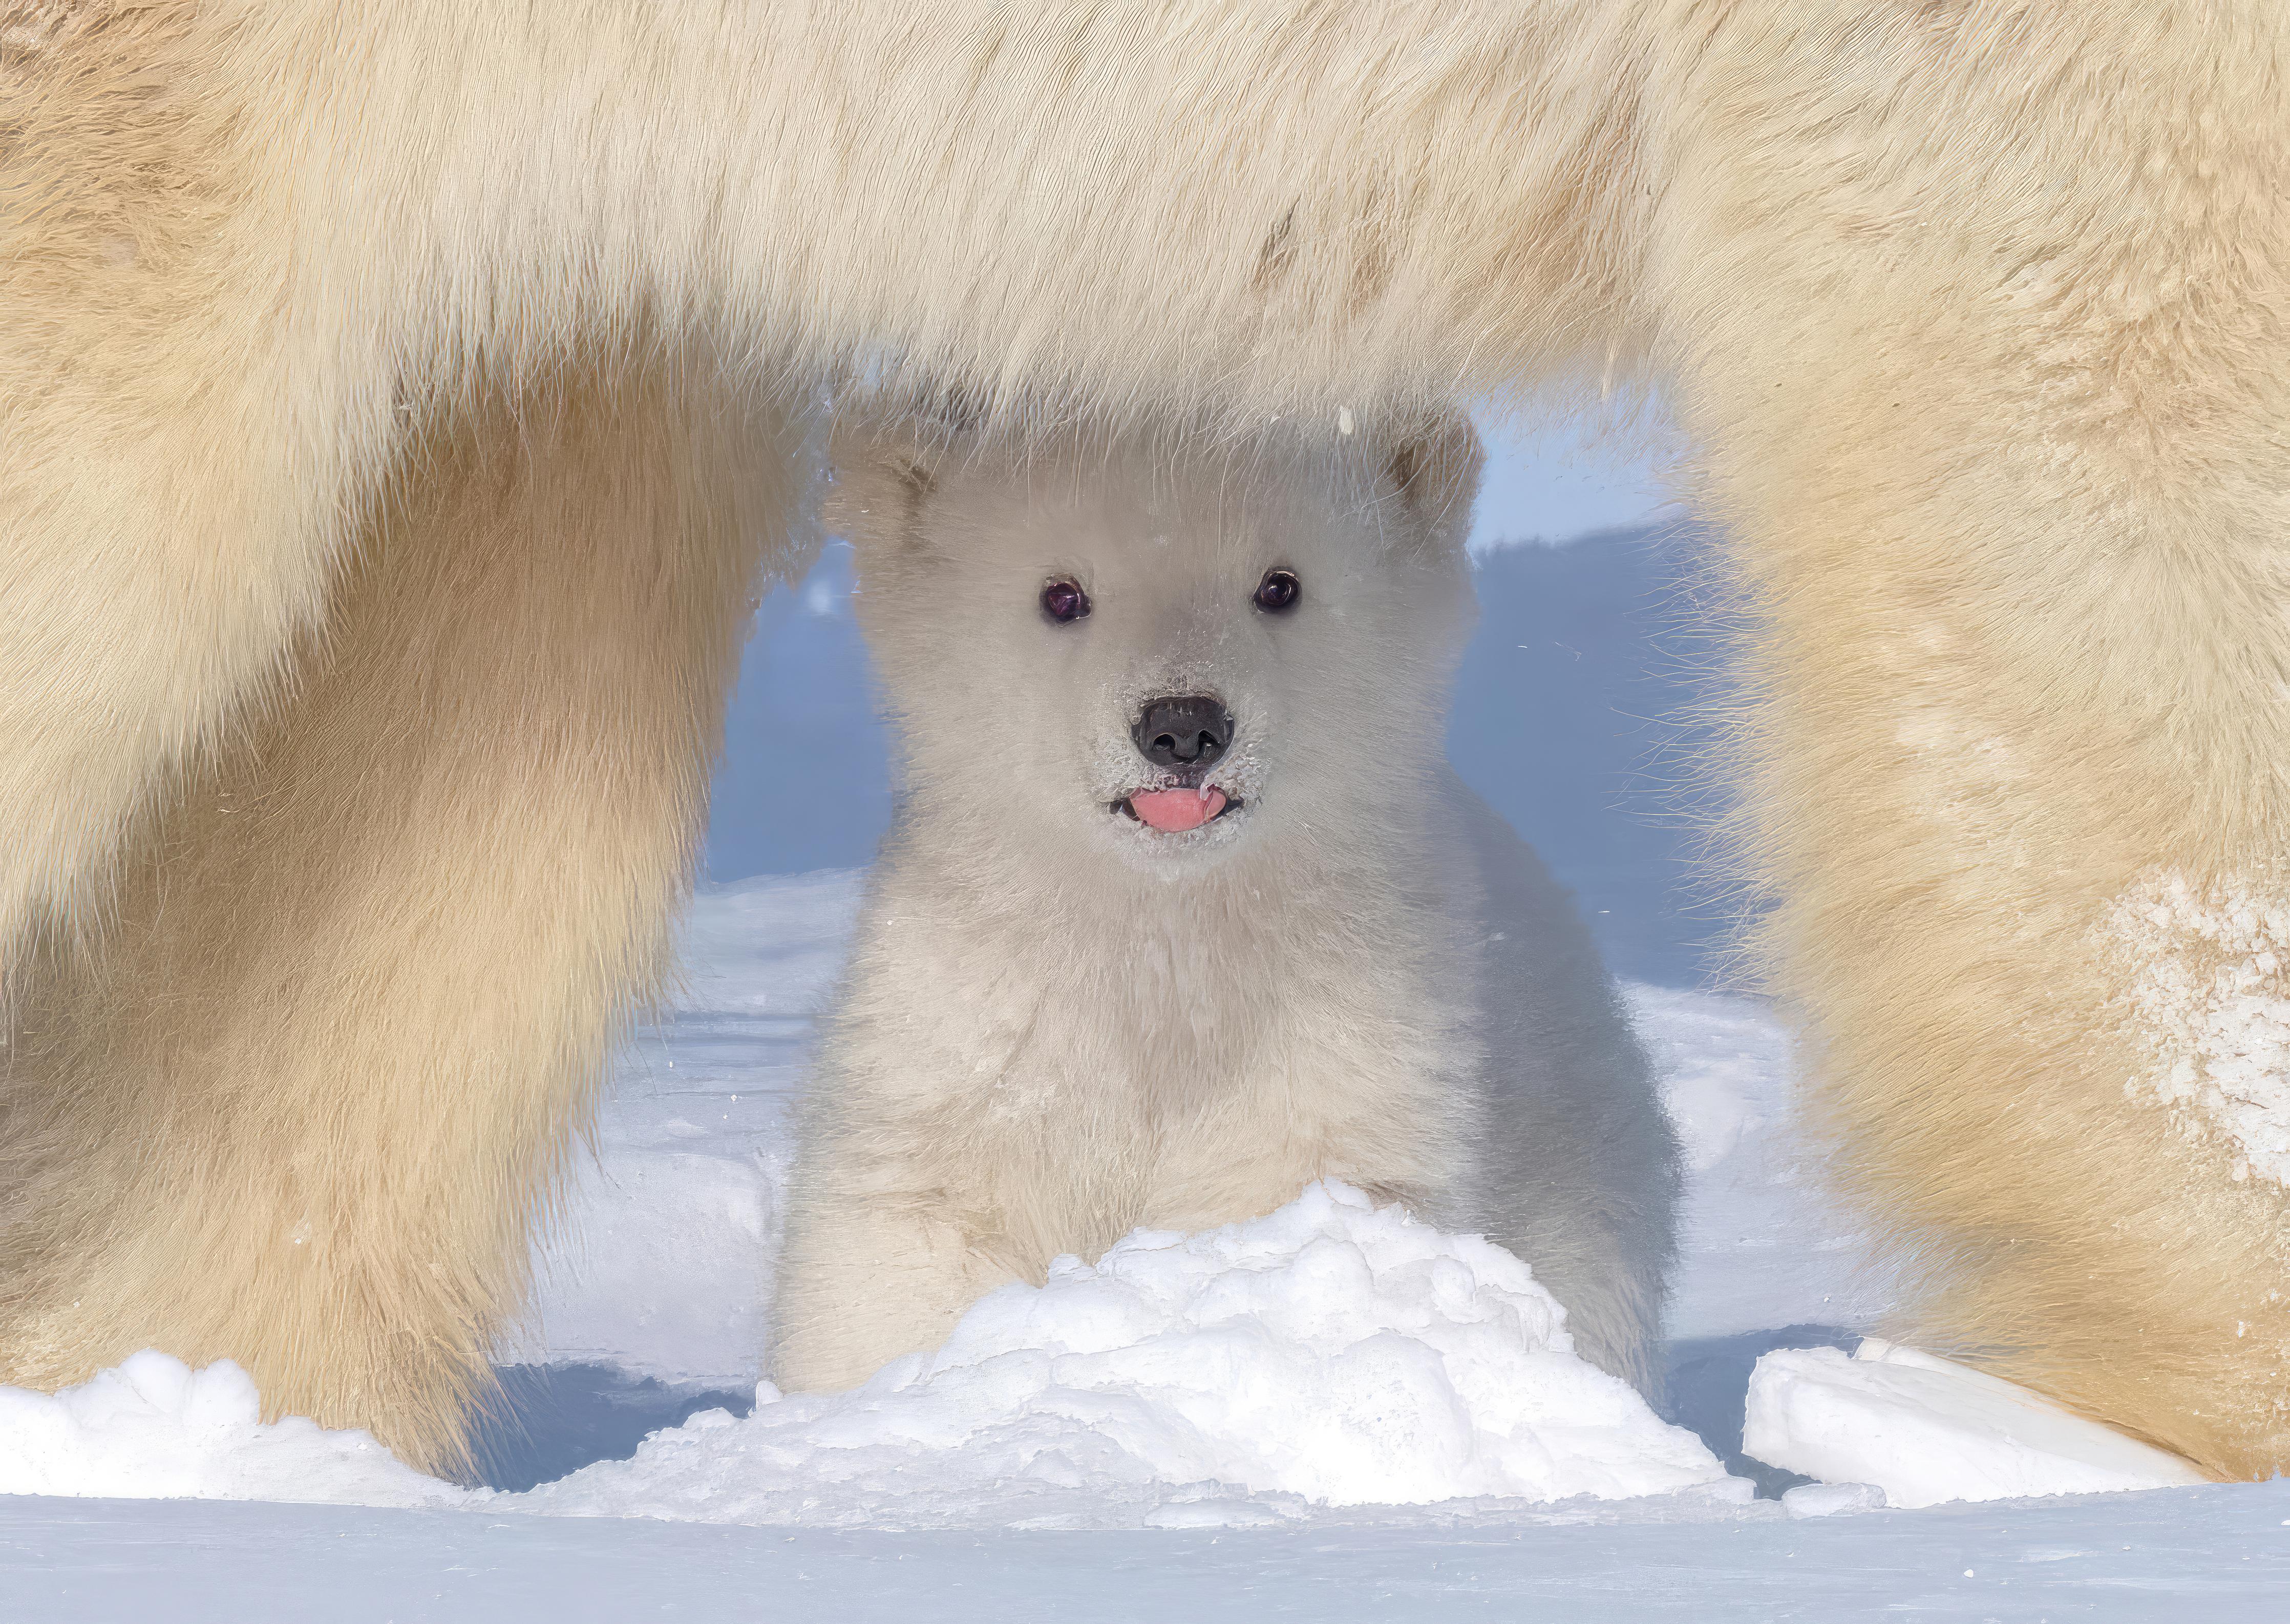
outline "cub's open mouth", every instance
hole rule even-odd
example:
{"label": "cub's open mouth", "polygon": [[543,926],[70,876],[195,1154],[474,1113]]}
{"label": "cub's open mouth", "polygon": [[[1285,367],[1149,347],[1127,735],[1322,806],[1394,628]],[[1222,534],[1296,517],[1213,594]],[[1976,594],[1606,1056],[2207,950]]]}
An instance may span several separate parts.
{"label": "cub's open mouth", "polygon": [[1139,791],[1113,804],[1111,809],[1162,833],[1179,833],[1200,828],[1243,804],[1213,785]]}

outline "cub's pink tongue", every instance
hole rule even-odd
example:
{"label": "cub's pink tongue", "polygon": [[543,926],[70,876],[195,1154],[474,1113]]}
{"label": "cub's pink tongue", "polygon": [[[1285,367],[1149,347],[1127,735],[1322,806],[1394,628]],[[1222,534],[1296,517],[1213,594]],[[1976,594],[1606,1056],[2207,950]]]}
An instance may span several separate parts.
{"label": "cub's pink tongue", "polygon": [[1165,832],[1182,832],[1200,827],[1223,810],[1227,799],[1222,791],[1211,787],[1205,800],[1199,789],[1176,788],[1137,793],[1128,802],[1136,817],[1152,828]]}

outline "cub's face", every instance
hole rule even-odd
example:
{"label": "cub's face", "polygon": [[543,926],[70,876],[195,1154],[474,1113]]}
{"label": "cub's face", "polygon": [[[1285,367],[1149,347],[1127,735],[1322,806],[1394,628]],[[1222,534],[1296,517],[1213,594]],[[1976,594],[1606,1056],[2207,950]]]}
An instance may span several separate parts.
{"label": "cub's face", "polygon": [[965,838],[1010,845],[1045,864],[1111,859],[1173,879],[1272,843],[1329,838],[1414,793],[1440,760],[1450,673],[1471,611],[1461,540],[1478,454],[1466,426],[1385,455],[1354,445],[1311,455],[1285,444],[1177,452],[1147,440],[1057,445],[1022,460],[956,449],[926,463],[877,442],[853,454],[841,447],[830,516],[859,552],[860,611],[901,738],[911,812]]}

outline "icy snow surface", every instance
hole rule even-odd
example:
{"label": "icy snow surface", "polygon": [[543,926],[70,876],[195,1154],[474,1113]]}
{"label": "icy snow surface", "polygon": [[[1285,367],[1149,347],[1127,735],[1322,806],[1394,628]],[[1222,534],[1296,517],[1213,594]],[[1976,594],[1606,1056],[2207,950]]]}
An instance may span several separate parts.
{"label": "icy snow surface", "polygon": [[1517,1520],[1405,1528],[1384,1520],[1323,1527],[1091,1533],[765,1530],[642,1522],[204,1502],[83,1502],[0,1497],[0,1613],[48,1624],[238,1624],[271,1620],[374,1624],[569,1624],[637,1619],[821,1620],[825,1624],[1256,1624],[1293,1620],[1364,1624],[1456,1624],[1462,1620],[1564,1620],[1565,1624],[1758,1624],[1911,1619],[2005,1624],[2128,1624],[2139,1620],[2276,1620],[2290,1580],[2290,1482],[1799,1520],[1772,1515],[1717,1521],[1558,1525]]}
{"label": "icy snow surface", "polygon": [[1761,1357],[1749,1385],[1744,1446],[1756,1458],[1835,1484],[1862,1484],[1876,1486],[1892,1507],[1921,1508],[1949,1500],[1979,1500],[2199,1484],[2206,1479],[2182,1459],[2071,1413],[2015,1385],[1945,1359],[1870,1338],[1851,1357],[1828,1348],[1774,1352]]}

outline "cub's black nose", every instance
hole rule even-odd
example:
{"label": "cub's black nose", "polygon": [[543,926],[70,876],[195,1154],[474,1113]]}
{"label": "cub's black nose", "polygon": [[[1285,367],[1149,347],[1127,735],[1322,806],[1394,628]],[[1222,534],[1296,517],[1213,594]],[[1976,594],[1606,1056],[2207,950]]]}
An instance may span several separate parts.
{"label": "cub's black nose", "polygon": [[1229,748],[1234,726],[1221,700],[1198,695],[1159,698],[1147,701],[1133,726],[1133,737],[1140,752],[1150,762],[1164,768],[1204,765],[1214,761]]}

